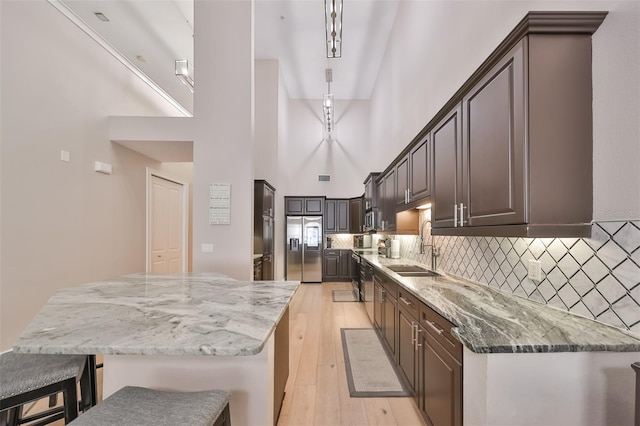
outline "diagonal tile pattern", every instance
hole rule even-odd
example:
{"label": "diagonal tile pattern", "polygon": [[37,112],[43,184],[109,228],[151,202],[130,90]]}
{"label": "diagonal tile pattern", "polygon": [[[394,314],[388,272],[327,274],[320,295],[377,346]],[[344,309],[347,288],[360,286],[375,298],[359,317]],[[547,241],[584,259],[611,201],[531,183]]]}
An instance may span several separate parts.
{"label": "diagonal tile pattern", "polygon": [[[426,244],[434,243],[440,250],[440,255],[437,259],[437,268],[519,296],[551,305],[593,319],[640,334],[640,221],[594,222],[591,238],[546,238],[542,239],[499,237],[468,237],[430,236],[430,223],[425,226],[427,238]],[[416,236],[396,236],[401,242],[401,256],[431,266],[430,248],[420,255],[420,238]],[[528,259],[540,260],[543,272],[543,280],[538,283],[527,278]],[[421,215],[421,222],[428,219],[424,211]]]}

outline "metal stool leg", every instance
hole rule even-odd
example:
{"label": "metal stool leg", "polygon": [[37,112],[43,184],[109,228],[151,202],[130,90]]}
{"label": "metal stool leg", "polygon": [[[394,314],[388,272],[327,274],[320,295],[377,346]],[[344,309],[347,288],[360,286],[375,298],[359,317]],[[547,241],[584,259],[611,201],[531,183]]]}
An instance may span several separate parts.
{"label": "metal stool leg", "polygon": [[64,410],[65,424],[69,423],[73,420],[78,417],[78,404],[76,377],[64,381],[63,388]]}
{"label": "metal stool leg", "polygon": [[95,405],[97,402],[97,389],[95,366],[95,355],[89,355],[80,379],[81,399],[80,410],[84,412]]}

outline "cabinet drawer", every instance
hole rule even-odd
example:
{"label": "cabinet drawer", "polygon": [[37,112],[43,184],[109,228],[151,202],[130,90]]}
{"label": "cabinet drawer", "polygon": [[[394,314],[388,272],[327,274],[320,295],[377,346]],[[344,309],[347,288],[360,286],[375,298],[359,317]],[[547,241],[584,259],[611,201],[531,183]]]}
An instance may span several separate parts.
{"label": "cabinet drawer", "polygon": [[451,328],[456,326],[424,304],[420,304],[420,323],[423,329],[444,347],[457,361],[462,362],[463,345],[451,333]]}
{"label": "cabinet drawer", "polygon": [[398,305],[400,309],[414,317],[414,319],[418,319],[420,315],[419,316],[419,311],[421,303],[418,299],[402,287],[398,286]]}
{"label": "cabinet drawer", "polygon": [[327,256],[340,256],[340,250],[338,249],[325,249],[324,251],[324,255]]}

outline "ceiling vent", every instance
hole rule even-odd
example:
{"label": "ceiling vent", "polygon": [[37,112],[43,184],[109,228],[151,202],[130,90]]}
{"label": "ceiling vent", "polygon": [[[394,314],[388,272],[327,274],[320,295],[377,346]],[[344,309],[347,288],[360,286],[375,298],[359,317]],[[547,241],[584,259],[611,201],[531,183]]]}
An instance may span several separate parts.
{"label": "ceiling vent", "polygon": [[318,181],[323,182],[329,182],[331,180],[331,176],[329,175],[318,175]]}

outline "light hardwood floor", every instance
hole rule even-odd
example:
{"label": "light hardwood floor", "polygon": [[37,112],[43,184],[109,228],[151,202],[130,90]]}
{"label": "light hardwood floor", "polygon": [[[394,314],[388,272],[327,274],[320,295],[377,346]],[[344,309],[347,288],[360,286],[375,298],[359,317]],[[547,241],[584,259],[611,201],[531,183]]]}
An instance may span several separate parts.
{"label": "light hardwood floor", "polygon": [[[340,328],[371,328],[371,323],[361,303],[332,301],[332,290],[351,290],[351,283],[324,283],[320,284],[302,284],[290,304],[290,372],[278,426],[397,425],[425,425],[410,397],[385,398],[351,398],[349,394],[340,332]],[[101,368],[98,372],[99,400],[101,400],[102,374]],[[35,409],[47,407],[45,401],[40,401]],[[65,423],[59,420],[54,426],[61,426]]]}
{"label": "light hardwood floor", "polygon": [[371,328],[371,323],[361,303],[332,301],[332,290],[347,290],[351,288],[351,283],[324,283],[322,284],[302,284],[290,304],[290,370],[278,426],[347,425],[423,425],[424,423],[411,398],[350,398],[348,388],[340,332],[340,328]]}

